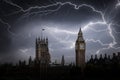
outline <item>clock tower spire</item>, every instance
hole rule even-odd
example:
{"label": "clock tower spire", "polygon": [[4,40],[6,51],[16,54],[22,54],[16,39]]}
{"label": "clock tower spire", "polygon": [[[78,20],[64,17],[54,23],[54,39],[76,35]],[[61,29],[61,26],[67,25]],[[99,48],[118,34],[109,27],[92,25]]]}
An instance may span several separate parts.
{"label": "clock tower spire", "polygon": [[84,40],[81,28],[79,29],[81,30],[79,30],[77,39],[75,45],[76,59],[76,66],[79,67],[84,68],[85,66],[85,53],[86,47],[85,40]]}

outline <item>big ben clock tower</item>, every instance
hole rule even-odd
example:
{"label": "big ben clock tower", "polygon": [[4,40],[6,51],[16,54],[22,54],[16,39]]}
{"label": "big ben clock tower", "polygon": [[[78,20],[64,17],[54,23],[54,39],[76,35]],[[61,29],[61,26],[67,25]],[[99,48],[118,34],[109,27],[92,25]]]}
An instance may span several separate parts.
{"label": "big ben clock tower", "polygon": [[83,37],[83,35],[81,29],[82,28],[80,28],[77,39],[75,45],[76,59],[76,66],[79,67],[84,68],[85,66],[85,54],[86,46],[85,41]]}

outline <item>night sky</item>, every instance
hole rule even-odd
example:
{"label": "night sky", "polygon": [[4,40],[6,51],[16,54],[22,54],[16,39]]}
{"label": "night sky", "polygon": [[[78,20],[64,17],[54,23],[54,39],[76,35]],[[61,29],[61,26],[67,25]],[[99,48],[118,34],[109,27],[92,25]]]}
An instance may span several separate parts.
{"label": "night sky", "polygon": [[0,0],[0,62],[18,62],[18,60],[27,60],[31,55],[34,60],[35,54],[35,41],[36,37],[40,37],[42,32],[43,27],[45,30],[43,33],[43,37],[48,37],[49,43],[49,48],[51,56],[52,61],[53,63],[56,59],[59,63],[63,54],[67,63],[74,62],[75,60],[75,40],[76,42],[78,32],[81,26],[83,32],[84,38],[86,42],[86,60],[88,60],[89,59],[91,54],[95,55],[96,54],[104,54],[106,53],[111,55],[114,51],[115,53],[120,51],[120,1],[118,0]]}

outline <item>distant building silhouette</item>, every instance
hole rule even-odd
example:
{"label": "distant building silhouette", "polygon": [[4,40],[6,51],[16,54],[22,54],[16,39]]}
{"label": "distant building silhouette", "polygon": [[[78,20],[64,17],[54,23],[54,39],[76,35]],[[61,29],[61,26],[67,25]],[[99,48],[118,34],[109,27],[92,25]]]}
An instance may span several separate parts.
{"label": "distant building silhouette", "polygon": [[61,66],[64,66],[65,62],[64,56],[63,54],[61,61]]}
{"label": "distant building silhouette", "polygon": [[[94,59],[92,54],[91,57],[89,61],[88,60],[87,64],[100,65],[113,65],[120,64],[120,52],[117,53],[119,54],[114,53],[110,56],[111,55],[107,55],[105,52],[104,57],[103,56],[101,53],[99,58],[99,60],[96,54]],[[112,56],[112,57],[111,58],[111,56]]]}
{"label": "distant building silhouette", "polygon": [[85,66],[85,56],[86,44],[84,39],[83,36],[81,29],[82,28],[80,28],[76,42],[75,46],[76,58],[76,66],[79,67],[84,68]]}

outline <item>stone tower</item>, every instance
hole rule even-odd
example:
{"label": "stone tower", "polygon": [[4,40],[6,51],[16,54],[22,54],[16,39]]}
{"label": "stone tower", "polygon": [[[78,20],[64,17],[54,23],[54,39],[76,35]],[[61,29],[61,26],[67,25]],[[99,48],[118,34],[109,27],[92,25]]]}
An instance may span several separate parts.
{"label": "stone tower", "polygon": [[48,38],[41,39],[43,38],[39,39],[41,38],[36,38],[36,60],[35,58],[36,62],[39,62],[41,64],[49,64],[50,62],[50,57],[48,45]]}
{"label": "stone tower", "polygon": [[79,30],[77,39],[75,45],[76,59],[76,66],[79,67],[84,68],[85,66],[85,52],[86,48],[85,39],[84,41],[83,35],[80,27],[80,30]]}

